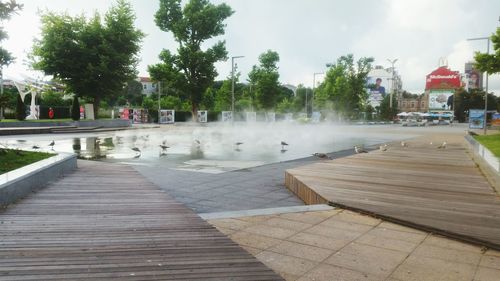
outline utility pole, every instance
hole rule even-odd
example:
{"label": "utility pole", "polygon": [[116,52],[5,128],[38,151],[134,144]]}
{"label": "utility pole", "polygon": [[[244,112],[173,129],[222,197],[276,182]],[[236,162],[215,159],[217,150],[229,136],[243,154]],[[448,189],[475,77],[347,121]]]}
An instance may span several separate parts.
{"label": "utility pole", "polygon": [[[485,95],[484,100],[485,98],[484,117],[484,135],[488,134],[487,133],[487,109],[488,99],[487,101],[488,95],[488,73],[486,70],[485,75],[486,73],[485,84]],[[468,41],[483,40],[487,40],[487,54],[489,54],[490,46],[490,37],[481,37],[477,38],[473,38],[467,39]]]}
{"label": "utility pole", "polygon": [[235,82],[235,74],[234,76],[235,69],[235,65],[234,60],[238,58],[242,58],[245,56],[233,56],[232,58],[231,56],[232,69],[231,73],[232,85],[232,91],[231,89],[232,97],[232,102],[231,106],[232,116],[232,120],[234,120],[234,108],[235,100],[234,96]]}
{"label": "utility pole", "polygon": [[390,96],[390,108],[392,109],[393,98],[393,94],[395,91],[395,69],[394,65],[397,61],[399,59],[392,59],[394,60],[387,59],[392,65],[392,84]]}

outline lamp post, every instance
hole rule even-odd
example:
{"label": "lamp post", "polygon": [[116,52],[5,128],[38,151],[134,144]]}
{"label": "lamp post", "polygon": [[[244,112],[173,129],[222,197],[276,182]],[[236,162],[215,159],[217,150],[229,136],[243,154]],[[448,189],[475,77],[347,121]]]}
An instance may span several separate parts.
{"label": "lamp post", "polygon": [[316,72],[318,73],[313,73],[313,86],[312,90],[311,107],[312,112],[313,110],[314,99],[315,93],[316,78],[316,75],[321,75],[325,73],[323,72]]}
{"label": "lamp post", "polygon": [[395,90],[395,70],[394,65],[397,61],[399,59],[392,59],[394,60],[387,59],[392,65],[392,84],[390,96],[390,108],[392,109],[393,94]]}
{"label": "lamp post", "polygon": [[[488,72],[484,72],[486,73],[485,84],[485,95],[484,100],[485,98],[484,117],[484,135],[488,134],[487,133],[487,110],[488,86]],[[466,40],[470,41],[483,40],[487,40],[487,54],[489,54],[490,44],[490,37],[481,37],[477,38],[471,38]]]}
{"label": "lamp post", "polygon": [[232,85],[232,91],[231,89],[232,97],[232,102],[231,106],[232,116],[232,120],[234,120],[234,106],[235,100],[234,95],[235,81],[234,76],[235,67],[234,60],[239,58],[243,58],[245,56],[233,56],[232,58],[231,56],[232,69],[231,73]]}

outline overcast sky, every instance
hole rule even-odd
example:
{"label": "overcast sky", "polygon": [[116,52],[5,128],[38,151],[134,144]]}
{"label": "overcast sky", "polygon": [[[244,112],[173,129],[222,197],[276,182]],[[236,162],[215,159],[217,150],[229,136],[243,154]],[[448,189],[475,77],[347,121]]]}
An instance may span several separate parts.
{"label": "overcast sky", "polygon": [[[214,3],[227,2],[235,12],[227,21],[226,34],[216,40],[225,40],[229,56],[244,55],[238,62],[238,68],[244,80],[261,53],[269,49],[277,51],[280,56],[279,70],[281,83],[313,85],[313,73],[326,71],[325,64],[336,60],[339,56],[351,53],[357,58],[364,56],[373,56],[377,65],[389,66],[387,59],[398,59],[396,67],[402,77],[404,89],[417,93],[424,92],[425,76],[437,67],[440,57],[446,57],[452,70],[464,71],[464,63],[472,59],[474,51],[486,52],[486,41],[466,41],[467,38],[490,36],[499,25],[500,1],[496,0],[414,0],[382,0],[378,1],[364,0],[339,1],[331,0],[213,0]],[[72,15],[84,13],[91,16],[95,10],[103,13],[115,2],[110,0],[17,0],[25,6],[20,13],[4,24],[11,38],[1,43],[17,57],[16,63],[6,68],[4,72],[7,77],[19,77],[19,73],[27,73],[26,58],[34,38],[40,35],[40,20],[37,10],[46,10],[66,12]],[[131,0],[137,16],[136,26],[148,35],[143,40],[139,70],[140,75],[147,76],[147,65],[159,62],[157,58],[161,49],[168,48],[174,51],[178,47],[171,34],[160,31],[154,23],[154,15],[159,5],[157,0]],[[231,65],[229,61],[216,63],[220,80],[230,75]],[[490,78],[490,89],[500,96],[500,78],[498,74]]]}

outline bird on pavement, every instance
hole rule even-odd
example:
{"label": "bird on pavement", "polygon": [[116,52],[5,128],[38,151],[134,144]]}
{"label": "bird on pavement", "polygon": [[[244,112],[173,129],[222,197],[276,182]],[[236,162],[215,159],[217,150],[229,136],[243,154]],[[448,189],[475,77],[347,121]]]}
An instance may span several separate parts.
{"label": "bird on pavement", "polygon": [[445,149],[447,144],[445,140],[442,144],[437,147],[439,149]]}
{"label": "bird on pavement", "polygon": [[281,141],[282,150],[285,150],[284,147],[290,145],[286,143],[287,142]]}
{"label": "bird on pavement", "polygon": [[312,154],[312,155],[317,157],[321,159],[328,159],[332,160],[333,158],[324,153],[316,153]]}
{"label": "bird on pavement", "polygon": [[53,139],[52,141],[49,145],[51,148],[52,150],[55,144],[55,142]]}
{"label": "bird on pavement", "polygon": [[141,150],[137,147],[132,147],[131,149],[134,151],[141,153]]}
{"label": "bird on pavement", "polygon": [[358,146],[354,146],[355,153],[358,154],[363,153],[367,153],[367,151],[362,148]]}
{"label": "bird on pavement", "polygon": [[406,141],[401,141],[401,146],[404,147],[408,147],[408,143],[404,142]]}
{"label": "bird on pavement", "polygon": [[160,144],[159,147],[164,151],[169,148],[170,148],[170,147],[164,144]]}
{"label": "bird on pavement", "polygon": [[388,147],[388,145],[386,144],[379,146],[379,150],[383,151],[387,151]]}
{"label": "bird on pavement", "polygon": [[41,148],[37,145],[33,145],[32,148],[33,149],[39,149]]}

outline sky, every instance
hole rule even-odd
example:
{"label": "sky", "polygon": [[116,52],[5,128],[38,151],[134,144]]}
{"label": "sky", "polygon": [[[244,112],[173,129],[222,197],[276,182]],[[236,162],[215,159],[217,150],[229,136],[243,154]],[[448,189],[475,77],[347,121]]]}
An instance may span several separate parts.
{"label": "sky", "polygon": [[[327,71],[326,63],[335,62],[340,56],[353,53],[356,59],[363,57],[374,57],[375,65],[390,66],[388,59],[398,59],[395,66],[402,78],[404,89],[413,93],[423,93],[425,85],[425,76],[437,67],[440,58],[446,58],[451,69],[464,73],[464,63],[471,60],[475,51],[486,52],[487,40],[467,41],[471,38],[490,36],[500,25],[500,0],[439,0],[349,0],[211,0],[216,4],[225,2],[234,10],[234,14],[225,21],[227,25],[225,34],[205,42],[205,48],[219,40],[225,40],[229,56],[245,56],[237,60],[237,67],[241,74],[241,80],[246,80],[253,65],[258,64],[258,55],[270,49],[280,54],[279,70],[281,83],[285,84],[313,86],[313,74]],[[35,38],[40,38],[40,19],[39,12],[48,10],[73,15],[85,14],[90,17],[96,11],[103,14],[116,2],[109,0],[17,0],[25,6],[21,12],[3,23],[10,37],[2,42],[3,46],[14,54],[17,62],[5,68],[4,73],[6,77],[18,77],[22,74],[34,76],[30,71],[27,58]],[[147,65],[159,63],[158,54],[165,48],[175,51],[178,46],[171,34],[162,31],[154,24],[154,17],[159,5],[159,0],[130,0],[137,16],[136,26],[148,35],[143,39],[138,68],[139,76],[148,76]],[[231,59],[216,64],[219,81],[231,75]],[[490,76],[489,89],[500,96],[500,74]],[[317,81],[322,79],[322,75],[316,75]]]}

